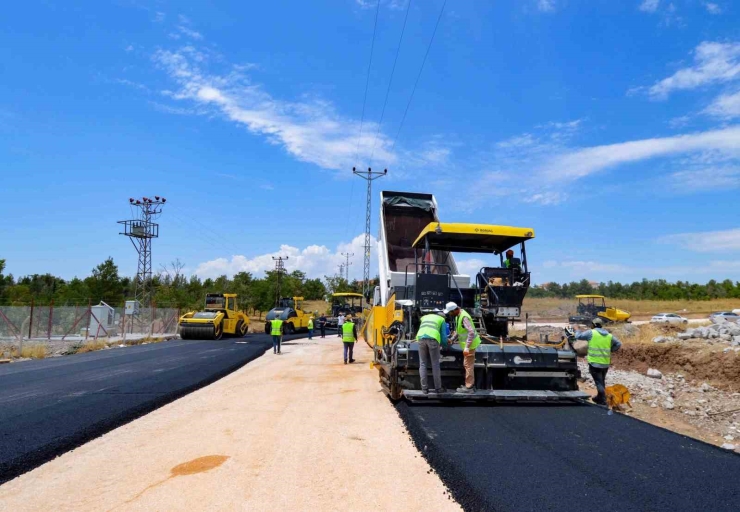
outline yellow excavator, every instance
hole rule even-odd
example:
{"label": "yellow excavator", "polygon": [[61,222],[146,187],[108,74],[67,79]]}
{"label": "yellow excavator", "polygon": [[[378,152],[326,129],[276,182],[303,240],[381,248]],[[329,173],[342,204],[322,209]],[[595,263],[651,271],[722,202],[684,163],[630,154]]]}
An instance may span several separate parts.
{"label": "yellow excavator", "polygon": [[204,311],[189,312],[181,316],[179,321],[180,335],[182,339],[215,340],[219,340],[225,335],[237,337],[242,337],[247,334],[249,326],[249,317],[242,312],[237,310],[237,294],[206,294]]}

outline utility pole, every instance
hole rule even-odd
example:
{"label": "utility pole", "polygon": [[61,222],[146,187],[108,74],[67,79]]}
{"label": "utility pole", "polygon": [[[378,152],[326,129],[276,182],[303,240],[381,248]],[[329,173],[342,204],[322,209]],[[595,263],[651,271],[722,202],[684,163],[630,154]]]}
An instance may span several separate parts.
{"label": "utility pole", "polygon": [[276,308],[279,304],[281,285],[281,276],[285,271],[284,262],[290,258],[288,256],[282,257],[283,256],[275,257],[273,256],[272,258],[275,262],[275,269],[277,273],[276,299],[275,304]]}
{"label": "utility pole", "polygon": [[353,174],[367,181],[366,217],[363,274],[363,296],[367,299],[369,291],[370,269],[371,235],[371,204],[372,182],[375,180],[387,175],[387,169],[381,172],[377,171],[372,171],[370,167],[365,171],[358,171],[353,166]]}
{"label": "utility pole", "polygon": [[162,207],[166,202],[166,198],[157,196],[153,198],[143,197],[139,199],[129,198],[130,207],[138,208],[138,215],[134,219],[118,221],[123,227],[123,232],[119,233],[128,237],[138,254],[137,274],[134,283],[135,287],[134,298],[141,306],[146,308],[151,307],[152,293],[152,239],[159,237],[159,224],[152,221],[157,219],[162,212]]}
{"label": "utility pole", "polygon": [[354,256],[354,253],[342,253],[342,257],[343,255],[346,259],[346,263],[344,265],[345,270],[346,274],[346,280],[349,285],[349,266],[353,264],[349,261],[350,257]]}

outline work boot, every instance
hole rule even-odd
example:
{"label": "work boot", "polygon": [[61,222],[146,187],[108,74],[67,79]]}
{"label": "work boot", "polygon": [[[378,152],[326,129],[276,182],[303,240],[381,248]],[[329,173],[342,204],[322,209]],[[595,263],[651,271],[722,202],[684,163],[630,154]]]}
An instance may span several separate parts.
{"label": "work boot", "polygon": [[425,388],[424,388],[421,390],[424,395],[427,395],[429,392],[429,390]]}
{"label": "work boot", "polygon": [[439,394],[447,393],[447,392],[446,388],[439,388],[434,390],[434,393]]}
{"label": "work boot", "polygon": [[345,366],[347,363],[346,359],[344,362]]}
{"label": "work boot", "polygon": [[353,363],[355,362],[355,359],[349,359],[351,360],[348,362]]}
{"label": "work boot", "polygon": [[474,388],[469,388],[465,386],[460,386],[462,387],[457,388],[456,392],[458,393],[471,394],[475,392]]}

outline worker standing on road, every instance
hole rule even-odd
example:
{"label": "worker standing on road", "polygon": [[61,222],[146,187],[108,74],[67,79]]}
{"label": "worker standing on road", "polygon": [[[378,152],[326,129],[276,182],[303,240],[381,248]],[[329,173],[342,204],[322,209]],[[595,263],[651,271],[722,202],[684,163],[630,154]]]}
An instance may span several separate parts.
{"label": "worker standing on road", "polygon": [[343,344],[343,352],[344,364],[352,363],[355,362],[353,355],[353,349],[358,337],[357,328],[352,320],[351,316],[348,316],[346,321],[343,321],[341,332]]}
{"label": "worker standing on road", "polygon": [[606,376],[611,363],[611,353],[619,350],[622,344],[617,338],[603,328],[603,320],[597,317],[592,320],[593,329],[576,332],[574,337],[578,340],[583,340],[588,342],[588,352],[587,359],[590,373],[597,389],[597,395],[592,399],[596,404],[603,405],[607,404],[605,391],[606,385]]}
{"label": "worker standing on road", "polygon": [[313,317],[309,317],[307,328],[308,330],[308,339],[311,340],[313,335],[314,325]]}
{"label": "worker standing on road", "polygon": [[457,340],[463,350],[463,363],[465,371],[465,384],[456,390],[459,393],[473,393],[475,381],[474,367],[475,363],[475,350],[482,341],[476,330],[471,316],[468,312],[462,309],[454,302],[449,302],[445,308],[444,313],[449,314],[451,318],[456,319],[456,331],[453,335]]}
{"label": "worker standing on road", "polygon": [[448,330],[444,315],[440,309],[433,313],[422,316],[416,341],[418,342],[419,349],[420,365],[419,369],[422,391],[424,394],[428,394],[428,365],[431,365],[435,393],[442,393],[447,392],[442,386],[440,362],[441,350],[442,347],[447,348]]}
{"label": "worker standing on road", "polygon": [[337,320],[338,332],[338,337],[343,337],[343,332],[342,328],[344,323],[345,323],[345,318],[344,314],[340,312]]}
{"label": "worker standing on road", "polygon": [[327,319],[326,317],[323,313],[319,319],[319,326],[320,330],[321,338],[325,338],[326,332],[326,327]]}
{"label": "worker standing on road", "polygon": [[273,344],[273,350],[274,354],[281,354],[281,344],[283,332],[283,321],[276,317],[271,322],[271,332]]}

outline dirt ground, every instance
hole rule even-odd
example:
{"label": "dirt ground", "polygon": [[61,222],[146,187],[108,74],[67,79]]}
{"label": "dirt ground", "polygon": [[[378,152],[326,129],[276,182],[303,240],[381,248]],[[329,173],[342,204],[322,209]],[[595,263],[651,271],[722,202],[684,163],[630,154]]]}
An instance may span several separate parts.
{"label": "dirt ground", "polygon": [[356,364],[343,365],[340,342],[333,337],[285,343],[282,356],[268,353],[229,376],[64,455],[0,487],[0,509],[18,512],[50,510],[67,511],[132,510],[402,510],[461,510],[411,442],[400,418],[378,387],[376,371],[370,369],[371,352],[363,342],[356,343]]}

